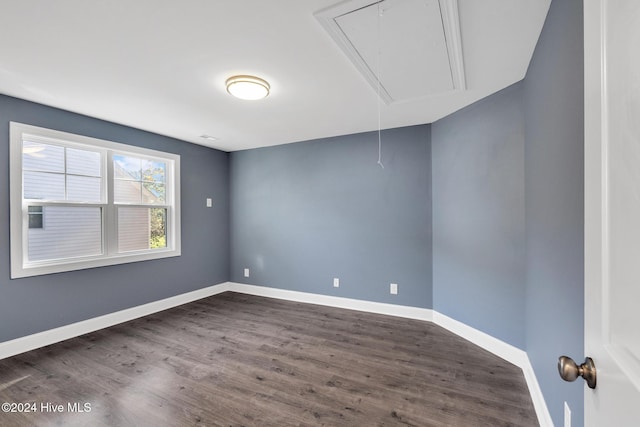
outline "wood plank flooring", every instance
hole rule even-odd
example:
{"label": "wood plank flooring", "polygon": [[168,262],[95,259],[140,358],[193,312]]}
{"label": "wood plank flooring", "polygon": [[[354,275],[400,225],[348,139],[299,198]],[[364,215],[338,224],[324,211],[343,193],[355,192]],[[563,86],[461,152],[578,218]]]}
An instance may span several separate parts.
{"label": "wood plank flooring", "polygon": [[30,403],[32,412],[0,413],[0,426],[367,426],[534,426],[539,425],[520,369],[431,323],[228,292],[0,361],[0,403]]}

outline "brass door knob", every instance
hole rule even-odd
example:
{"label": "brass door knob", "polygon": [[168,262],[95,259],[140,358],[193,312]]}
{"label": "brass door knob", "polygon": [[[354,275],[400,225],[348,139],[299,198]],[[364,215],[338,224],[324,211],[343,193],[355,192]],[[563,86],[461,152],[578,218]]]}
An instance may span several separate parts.
{"label": "brass door knob", "polygon": [[590,389],[595,389],[596,385],[596,368],[594,362],[590,357],[586,357],[584,363],[578,366],[574,360],[567,356],[561,356],[558,361],[558,369],[560,376],[563,380],[571,382],[576,380],[580,375],[586,382]]}

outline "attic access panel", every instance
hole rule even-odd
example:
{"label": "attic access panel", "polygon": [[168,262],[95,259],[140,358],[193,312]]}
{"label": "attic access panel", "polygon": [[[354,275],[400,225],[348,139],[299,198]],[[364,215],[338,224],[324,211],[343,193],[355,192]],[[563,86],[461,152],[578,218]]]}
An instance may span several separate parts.
{"label": "attic access panel", "polygon": [[464,73],[457,6],[457,0],[385,0],[378,2],[367,0],[349,0],[316,13],[316,17],[358,69],[387,104],[417,99],[436,94],[465,89]]}

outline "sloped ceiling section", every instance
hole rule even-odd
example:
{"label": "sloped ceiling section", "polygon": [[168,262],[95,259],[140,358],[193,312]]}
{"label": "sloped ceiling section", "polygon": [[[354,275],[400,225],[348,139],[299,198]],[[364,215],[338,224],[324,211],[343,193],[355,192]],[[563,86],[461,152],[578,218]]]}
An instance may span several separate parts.
{"label": "sloped ceiling section", "polygon": [[315,14],[318,20],[382,99],[388,104],[422,98],[427,96],[466,89],[458,13],[457,0],[387,0],[375,2],[368,0],[352,0],[338,4]]}

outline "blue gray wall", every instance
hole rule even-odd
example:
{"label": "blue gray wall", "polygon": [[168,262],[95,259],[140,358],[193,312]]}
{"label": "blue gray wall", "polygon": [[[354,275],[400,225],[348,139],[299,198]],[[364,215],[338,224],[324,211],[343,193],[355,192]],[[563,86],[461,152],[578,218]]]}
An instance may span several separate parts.
{"label": "blue gray wall", "polygon": [[584,325],[583,238],[584,165],[583,160],[584,119],[583,110],[583,8],[581,0],[554,0],[524,83],[525,139],[525,191],[527,224],[526,228],[527,308],[526,348],[555,424],[563,426],[563,401],[569,402],[574,427],[583,425],[583,382],[567,383],[560,380],[556,368],[557,358],[564,353],[578,360],[584,357],[583,329]]}
{"label": "blue gray wall", "polygon": [[525,282],[524,259],[525,242],[524,181],[524,129],[522,105],[522,85],[518,83],[432,124],[433,234],[433,285],[435,310],[520,348],[525,348]]}
{"label": "blue gray wall", "polygon": [[[378,155],[378,135],[374,132],[231,153],[231,236],[231,277],[233,281],[315,293],[428,308],[432,307],[431,237],[431,170],[430,125],[424,125],[384,131],[382,135],[384,170],[376,164]],[[390,282],[399,284],[398,296],[389,295]],[[332,288],[333,277],[340,278],[340,288]],[[250,268],[250,278],[243,277],[243,268]]]}
{"label": "blue gray wall", "polygon": [[[0,95],[0,323],[0,342],[23,336],[183,293],[229,280],[229,211],[228,154],[165,137],[13,98]],[[21,279],[10,280],[9,207],[9,120],[179,154],[181,158],[182,236],[182,256],[180,257]],[[214,198],[214,207],[209,209],[205,207],[205,197]]]}

